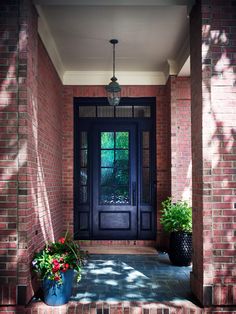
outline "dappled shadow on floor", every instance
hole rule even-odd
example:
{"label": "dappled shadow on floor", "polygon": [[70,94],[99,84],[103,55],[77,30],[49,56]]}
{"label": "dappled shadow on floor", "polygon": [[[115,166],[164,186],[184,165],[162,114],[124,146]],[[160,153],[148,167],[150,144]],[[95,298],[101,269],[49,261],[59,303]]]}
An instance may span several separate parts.
{"label": "dappled shadow on floor", "polygon": [[170,264],[167,254],[155,254],[151,255],[91,255],[84,268],[81,281],[74,284],[73,293],[70,300],[82,302],[90,302],[103,301],[107,302],[114,301],[137,301],[150,302],[188,300],[193,301],[190,290],[189,279],[191,267],[178,267]]}

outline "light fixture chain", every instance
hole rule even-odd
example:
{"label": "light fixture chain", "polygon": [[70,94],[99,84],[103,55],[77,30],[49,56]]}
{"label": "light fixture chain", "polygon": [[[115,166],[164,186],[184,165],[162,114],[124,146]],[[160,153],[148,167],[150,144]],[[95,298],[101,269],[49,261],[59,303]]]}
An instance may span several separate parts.
{"label": "light fixture chain", "polygon": [[113,43],[113,77],[115,77],[115,43]]}

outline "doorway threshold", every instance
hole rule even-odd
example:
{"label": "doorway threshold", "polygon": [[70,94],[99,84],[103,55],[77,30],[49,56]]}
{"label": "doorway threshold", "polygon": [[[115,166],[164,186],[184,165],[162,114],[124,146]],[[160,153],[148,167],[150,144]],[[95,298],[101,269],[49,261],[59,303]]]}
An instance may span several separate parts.
{"label": "doorway threshold", "polygon": [[82,249],[86,250],[89,254],[117,254],[115,255],[124,254],[129,254],[131,255],[136,254],[143,255],[147,255],[152,254],[150,255],[157,254],[157,253],[156,249],[152,247],[136,247],[120,246],[115,247],[103,246],[89,246],[83,247],[82,245]]}

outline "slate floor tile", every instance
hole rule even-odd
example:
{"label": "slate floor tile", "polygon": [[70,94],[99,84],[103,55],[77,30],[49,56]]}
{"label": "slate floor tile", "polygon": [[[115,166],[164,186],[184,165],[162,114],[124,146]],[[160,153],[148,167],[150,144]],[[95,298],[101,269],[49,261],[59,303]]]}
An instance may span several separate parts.
{"label": "slate floor tile", "polygon": [[176,299],[183,300],[191,300],[191,295],[189,282],[189,278],[191,267],[178,267],[171,265],[167,254],[157,254],[155,255],[91,255],[84,267],[81,281],[73,286],[73,294],[71,299],[75,301],[85,302],[104,301],[145,301],[149,302],[168,301]]}

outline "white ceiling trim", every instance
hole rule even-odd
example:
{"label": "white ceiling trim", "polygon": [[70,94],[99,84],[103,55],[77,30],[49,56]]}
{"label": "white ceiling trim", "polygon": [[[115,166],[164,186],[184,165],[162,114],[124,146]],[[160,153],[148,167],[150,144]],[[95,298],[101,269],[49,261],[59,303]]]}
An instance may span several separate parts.
{"label": "white ceiling trim", "polygon": [[[107,71],[65,71],[63,78],[63,84],[66,85],[104,85],[104,86],[109,84],[112,73]],[[120,85],[165,85],[167,80],[167,79],[163,72],[145,72],[141,71],[141,72],[137,71],[129,72],[120,71],[116,72],[116,76]]]}
{"label": "white ceiling trim", "polygon": [[39,14],[38,23],[38,32],[43,43],[58,74],[62,82],[65,70],[59,53],[55,42],[48,26],[45,18],[40,6],[36,6],[38,14]]}
{"label": "white ceiling trim", "polygon": [[178,65],[177,74],[179,74],[184,66],[186,67],[186,63],[190,56],[190,49],[189,44],[190,40],[189,31],[187,31],[184,42],[182,44],[178,54],[176,58],[176,64]]}

